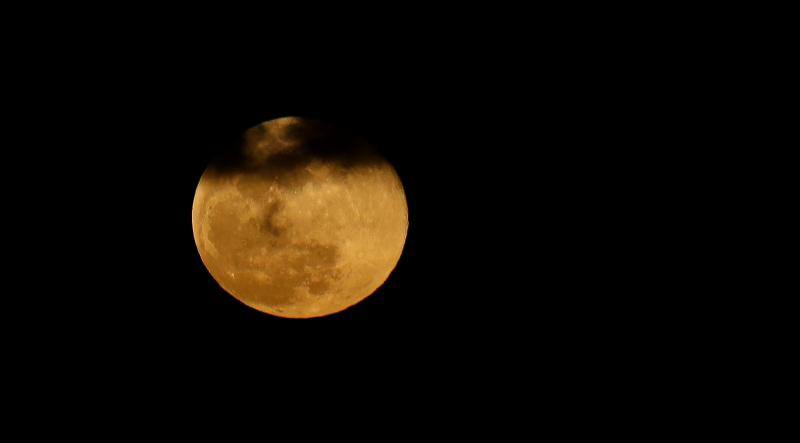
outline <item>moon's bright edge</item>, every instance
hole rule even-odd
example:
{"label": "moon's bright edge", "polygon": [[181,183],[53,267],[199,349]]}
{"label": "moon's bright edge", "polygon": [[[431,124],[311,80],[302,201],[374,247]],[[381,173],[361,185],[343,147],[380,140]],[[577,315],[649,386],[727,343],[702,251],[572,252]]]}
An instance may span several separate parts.
{"label": "moon's bright edge", "polygon": [[245,304],[266,313],[282,317],[305,318],[329,315],[352,306],[370,295],[384,283],[398,262],[405,242],[408,225],[408,209],[402,184],[393,167],[359,139],[343,136],[318,122],[294,117],[267,121],[247,131],[240,149],[234,155],[209,165],[199,181],[192,206],[192,223],[195,241],[203,263],[222,288]]}

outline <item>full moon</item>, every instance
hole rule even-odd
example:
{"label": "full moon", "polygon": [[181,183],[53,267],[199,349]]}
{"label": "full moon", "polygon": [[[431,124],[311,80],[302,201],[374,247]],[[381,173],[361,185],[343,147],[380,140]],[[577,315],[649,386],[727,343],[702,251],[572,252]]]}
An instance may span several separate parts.
{"label": "full moon", "polygon": [[208,165],[197,186],[192,207],[192,224],[195,242],[203,263],[217,283],[227,292],[243,303],[262,312],[282,317],[305,318],[324,316],[344,310],[369,296],[386,281],[401,256],[408,228],[408,209],[402,184],[393,167],[363,140],[316,120],[288,117],[265,122],[246,131],[240,147]]}

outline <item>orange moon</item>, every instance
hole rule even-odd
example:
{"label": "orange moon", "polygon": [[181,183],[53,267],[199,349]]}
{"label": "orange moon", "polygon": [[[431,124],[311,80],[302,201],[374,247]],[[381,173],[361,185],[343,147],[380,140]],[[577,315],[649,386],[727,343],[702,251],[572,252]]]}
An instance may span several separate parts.
{"label": "orange moon", "polygon": [[202,261],[216,282],[227,292],[246,305],[271,315],[293,318],[320,317],[341,311],[368,297],[386,281],[401,256],[408,228],[408,208],[402,184],[394,168],[364,141],[316,120],[288,117],[265,122],[246,131],[239,149],[209,165],[197,185],[192,208],[192,223],[195,242]]}

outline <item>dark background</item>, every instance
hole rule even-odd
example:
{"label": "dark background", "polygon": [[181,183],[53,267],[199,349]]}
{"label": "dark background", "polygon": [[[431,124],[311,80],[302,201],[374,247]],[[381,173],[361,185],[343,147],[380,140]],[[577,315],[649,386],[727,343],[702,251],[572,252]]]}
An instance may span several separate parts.
{"label": "dark background", "polygon": [[[141,190],[135,173],[129,186],[142,209],[132,217],[143,222],[133,233],[137,240],[134,255],[142,260],[141,276],[152,285],[135,304],[150,317],[160,319],[168,330],[186,325],[203,330],[271,335],[289,331],[300,336],[325,336],[336,330],[357,331],[370,347],[378,344],[375,334],[409,338],[434,333],[423,340],[435,339],[439,332],[450,334],[463,327],[468,335],[482,328],[495,328],[513,313],[513,305],[529,304],[529,276],[516,270],[535,265],[536,257],[525,246],[533,237],[525,228],[512,235],[514,229],[535,224],[533,178],[520,175],[520,162],[529,162],[525,144],[510,152],[497,152],[495,145],[508,137],[505,117],[479,111],[489,104],[479,97],[448,85],[398,81],[395,75],[383,80],[374,73],[357,78],[335,77],[320,85],[259,76],[251,83],[220,90],[220,84],[202,83],[202,93],[195,98],[191,89],[173,99],[174,110],[152,114],[148,135],[136,156],[144,167],[146,188]],[[201,264],[193,240],[189,216],[195,186],[209,160],[236,143],[242,131],[262,121],[289,115],[313,117],[336,123],[365,136],[394,165],[403,181],[409,203],[410,225],[407,243],[401,260],[391,278],[374,296],[338,315],[305,321],[274,318],[246,308],[219,288]]]}
{"label": "dark background", "polygon": [[[381,356],[408,355],[408,362],[439,361],[447,365],[481,356],[482,364],[495,358],[524,361],[537,352],[559,359],[592,351],[606,356],[610,347],[639,346],[635,330],[661,316],[658,304],[637,294],[637,285],[647,278],[648,262],[636,263],[638,252],[649,240],[626,242],[652,214],[635,209],[648,196],[618,180],[638,152],[626,152],[623,139],[637,133],[619,130],[613,98],[573,77],[580,67],[517,71],[512,65],[473,71],[471,65],[443,64],[432,58],[414,63],[415,72],[402,71],[403,62],[306,61],[301,68],[276,74],[268,62],[250,62],[245,73],[180,63],[143,77],[124,77],[89,115],[93,126],[99,117],[105,128],[87,133],[94,139],[85,164],[90,173],[77,179],[91,215],[79,221],[81,235],[69,250],[80,249],[86,239],[96,246],[71,278],[87,292],[78,327],[105,348],[120,340],[149,356],[172,359],[184,352],[214,361],[229,353],[270,362],[276,349],[302,359],[330,353],[375,363]],[[201,263],[191,232],[191,205],[197,181],[210,160],[235,144],[243,130],[266,120],[291,115],[318,118],[338,124],[366,137],[397,169],[408,197],[410,224],[403,256],[388,281],[371,297],[340,313],[319,319],[293,320],[268,316],[242,305],[218,286]],[[639,291],[659,292],[659,283],[650,281]],[[647,160],[632,173],[648,174]]]}
{"label": "dark background", "polygon": [[[43,375],[54,365],[82,380],[122,377],[131,390],[172,383],[198,392],[251,383],[277,389],[302,378],[309,389],[343,385],[402,391],[420,377],[458,394],[521,389],[531,380],[562,381],[598,387],[607,367],[624,376],[639,368],[666,364],[650,351],[673,337],[699,312],[691,290],[676,286],[675,275],[702,271],[665,251],[680,247],[680,228],[693,221],[668,209],[671,193],[686,173],[669,167],[676,161],[700,168],[689,150],[694,140],[678,137],[676,129],[700,124],[681,104],[683,78],[694,75],[656,57],[663,44],[657,37],[643,42],[609,30],[599,41],[591,28],[583,33],[521,23],[492,30],[462,21],[462,33],[444,32],[433,21],[421,29],[390,32],[387,38],[371,39],[380,24],[348,34],[339,27],[334,40],[312,32],[309,24],[270,36],[258,33],[231,40],[235,21],[220,29],[197,25],[205,33],[154,25],[116,30],[113,22],[91,31],[79,29],[37,51],[19,51],[24,61],[11,67],[23,81],[8,83],[20,99],[14,114],[25,121],[17,152],[33,158],[8,163],[7,169],[40,198],[22,200],[21,217],[21,222],[39,234],[25,237],[25,295],[5,300],[16,308],[6,310],[12,346],[51,364],[36,365]],[[244,306],[220,289],[205,269],[195,248],[191,226],[191,206],[196,185],[208,162],[235,143],[246,128],[282,116],[314,117],[338,124],[366,137],[396,168],[407,194],[410,222],[403,256],[387,282],[364,302],[335,315],[306,321],[272,317]]]}
{"label": "dark background", "polygon": [[[58,192],[71,196],[54,199],[69,234],[56,240],[68,242],[57,258],[68,270],[70,290],[84,291],[86,302],[78,309],[86,325],[103,324],[130,339],[160,340],[178,335],[197,345],[213,337],[298,337],[330,336],[331,331],[354,331],[372,347],[379,336],[418,337],[425,343],[440,337],[493,337],[512,327],[514,339],[556,329],[561,340],[598,328],[612,328],[597,311],[614,312],[614,302],[602,296],[627,282],[615,279],[623,269],[611,267],[615,232],[650,215],[618,206],[621,199],[638,198],[620,177],[648,173],[652,159],[628,148],[647,131],[648,115],[638,116],[640,95],[618,92],[619,75],[604,76],[602,67],[610,58],[569,61],[556,51],[513,52],[473,47],[395,53],[390,56],[321,46],[311,53],[276,52],[276,57],[261,57],[249,51],[211,50],[200,44],[186,47],[136,52],[138,41],[124,51],[104,57],[79,53],[62,61],[81,68],[50,79],[41,95],[49,98],[43,114],[53,121],[40,136],[52,141],[45,154],[61,179]],[[366,137],[394,165],[404,183],[411,221],[405,251],[393,275],[375,295],[338,315],[305,321],[274,318],[244,307],[218,287],[202,265],[193,242],[190,213],[196,183],[210,160],[237,143],[242,131],[261,122],[284,116],[315,117],[338,124]],[[655,146],[661,143],[658,133],[647,135]]]}
{"label": "dark background", "polygon": [[[772,174],[778,155],[758,164],[754,152],[786,143],[768,139],[790,114],[770,116],[764,103],[749,105],[748,97],[789,97],[772,75],[790,71],[778,44],[791,28],[733,6],[683,9],[564,5],[559,12],[540,7],[398,5],[326,7],[302,3],[296,12],[271,3],[234,12],[200,6],[168,8],[33,5],[26,15],[6,6],[0,36],[3,215],[3,291],[0,300],[0,370],[11,423],[24,425],[26,434],[44,431],[98,433],[110,425],[113,434],[146,433],[156,425],[203,431],[225,422],[225,441],[236,428],[256,423],[260,438],[274,430],[366,433],[380,439],[425,428],[411,438],[449,437],[459,431],[494,439],[506,429],[532,434],[548,423],[560,433],[631,430],[643,423],[649,433],[675,429],[678,422],[739,430],[740,424],[710,422],[711,413],[741,406],[745,380],[774,380],[744,372],[768,359],[742,353],[747,346],[762,349],[782,332],[759,340],[760,319],[784,328],[792,322],[773,322],[779,303],[755,310],[773,277],[760,278],[749,264],[774,254],[747,252],[751,243],[787,245],[785,239],[765,240],[774,229],[767,210],[772,205],[766,197],[787,186],[792,174]],[[366,136],[397,169],[408,197],[410,224],[403,257],[385,285],[362,303],[333,316],[308,321],[273,318],[242,305],[219,288],[202,265],[191,234],[191,204],[196,184],[207,163],[253,125],[287,115],[321,118]],[[759,127],[750,113],[767,115],[771,126]],[[369,434],[368,424],[387,422],[379,432]],[[768,222],[764,229],[752,228],[751,217]]]}
{"label": "dark background", "polygon": [[[345,56],[325,47],[314,57],[261,58],[240,53],[160,52],[86,60],[86,66],[47,85],[45,116],[53,117],[40,136],[49,141],[44,155],[58,185],[53,202],[64,235],[54,235],[54,256],[64,273],[63,288],[48,301],[75,313],[75,324],[64,330],[86,329],[87,336],[103,341],[117,338],[154,347],[203,348],[210,341],[232,346],[244,340],[263,346],[293,346],[293,340],[333,340],[342,333],[341,346],[356,342],[373,350],[392,338],[432,353],[492,340],[498,345],[554,332],[562,340],[604,325],[595,309],[611,310],[597,286],[607,279],[599,252],[613,235],[602,233],[615,208],[613,163],[619,159],[613,116],[617,111],[598,88],[588,87],[579,75],[583,67],[560,65],[552,57],[531,68],[538,55],[516,60],[474,60],[470,51],[459,53],[424,52],[398,57]],[[235,145],[244,129],[281,116],[315,117],[337,124],[365,137],[395,166],[406,190],[410,217],[408,239],[400,262],[383,288],[360,304],[333,316],[309,320],[288,320],[265,315],[242,305],[219,288],[202,265],[191,234],[191,204],[198,179],[211,159]]]}

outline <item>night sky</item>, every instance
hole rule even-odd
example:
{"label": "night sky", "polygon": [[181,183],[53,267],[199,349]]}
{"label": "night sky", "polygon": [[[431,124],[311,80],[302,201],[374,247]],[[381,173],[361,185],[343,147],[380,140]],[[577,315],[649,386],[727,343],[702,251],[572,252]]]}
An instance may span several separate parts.
{"label": "night sky", "polygon": [[[68,375],[92,381],[97,373],[123,374],[131,391],[152,379],[201,388],[251,382],[273,388],[284,379],[266,375],[275,371],[305,374],[310,387],[363,377],[367,388],[389,381],[399,392],[407,375],[440,380],[453,392],[463,392],[452,376],[465,372],[475,380],[488,372],[499,385],[536,370],[540,381],[558,377],[586,380],[584,369],[633,358],[673,332],[662,327],[689,297],[672,286],[672,268],[653,261],[653,252],[678,237],[667,227],[672,213],[651,204],[665,190],[649,180],[660,172],[660,155],[670,142],[642,105],[670,93],[663,88],[654,90],[610,69],[624,62],[591,50],[589,41],[576,47],[584,53],[557,50],[569,44],[507,47],[475,39],[460,45],[410,44],[404,40],[379,48],[340,46],[316,40],[302,51],[269,46],[242,47],[169,41],[128,39],[115,44],[113,52],[52,50],[51,66],[72,66],[53,77],[39,69],[29,77],[36,84],[17,108],[17,115],[33,117],[20,146],[46,146],[31,152],[37,160],[18,164],[39,197],[25,200],[25,215],[47,205],[47,216],[27,218],[26,224],[42,223],[25,263],[49,273],[33,272],[4,314],[18,339],[11,345],[30,357],[74,366]],[[243,131],[264,121],[285,116],[312,117],[338,125],[366,138],[394,167],[402,180],[409,208],[409,229],[404,251],[394,272],[376,293],[349,309],[327,317],[305,320],[277,318],[248,308],[221,289],[202,264],[193,240],[191,210],[196,184],[208,163],[237,143]]]}
{"label": "night sky", "polygon": [[[80,114],[82,174],[70,174],[69,188],[82,195],[80,203],[66,203],[63,212],[72,216],[76,234],[69,247],[80,248],[88,238],[92,246],[88,262],[62,257],[67,266],[80,265],[81,272],[70,273],[70,281],[84,292],[79,306],[65,303],[83,319],[74,326],[95,339],[114,337],[167,352],[174,346],[203,349],[211,342],[226,346],[293,346],[294,341],[334,340],[338,333],[348,335],[341,341],[381,349],[389,339],[436,353],[440,347],[467,348],[489,341],[492,347],[533,337],[555,336],[564,341],[598,329],[615,328],[610,316],[624,303],[604,297],[619,286],[605,286],[626,270],[609,267],[615,235],[606,229],[615,206],[616,176],[604,164],[615,159],[597,139],[604,129],[578,115],[589,111],[574,103],[587,97],[562,78],[544,77],[533,83],[510,83],[500,74],[484,84],[457,67],[398,72],[396,67],[366,64],[356,69],[320,76],[314,66],[281,76],[251,68],[248,76],[218,68],[208,72],[181,65],[179,73],[127,76],[109,86],[109,95],[92,95],[96,105]],[[311,320],[290,320],[268,316],[244,306],[218,287],[200,261],[191,230],[191,206],[196,185],[207,163],[238,142],[241,132],[263,121],[285,116],[316,117],[364,136],[395,167],[403,183],[409,207],[409,231],[403,255],[387,283],[365,301],[337,315]],[[97,328],[110,328],[100,337]]]}
{"label": "night sky", "polygon": [[[760,439],[786,411],[772,412],[767,394],[787,392],[778,374],[791,346],[774,351],[794,323],[775,320],[785,289],[772,290],[791,262],[764,249],[787,244],[771,211],[791,211],[791,198],[772,205],[794,176],[774,172],[776,164],[794,165],[769,151],[791,114],[765,102],[790,97],[779,77],[791,59],[779,44],[795,28],[737,6],[646,7],[625,5],[376,2],[350,7],[342,3],[261,2],[230,12],[216,2],[176,6],[44,4],[5,4],[0,36],[2,135],[3,286],[0,301],[0,367],[4,430],[47,441],[96,436],[102,441],[186,441],[192,431],[211,441],[233,441],[236,431],[253,426],[257,440],[281,441],[280,430],[304,441],[320,431],[326,440],[359,436],[378,441],[467,441],[489,442],[586,434],[597,436],[698,435],[695,425],[707,424],[709,435],[756,425]],[[237,145],[243,130],[286,115],[319,119],[364,137],[398,171],[410,209],[408,235],[400,261],[382,288],[356,305],[332,316],[302,320],[273,317],[245,306],[219,287],[202,263],[193,239],[191,210],[197,183],[209,162]],[[765,427],[749,415],[754,407],[771,417]],[[750,262],[774,268],[761,275]]]}

